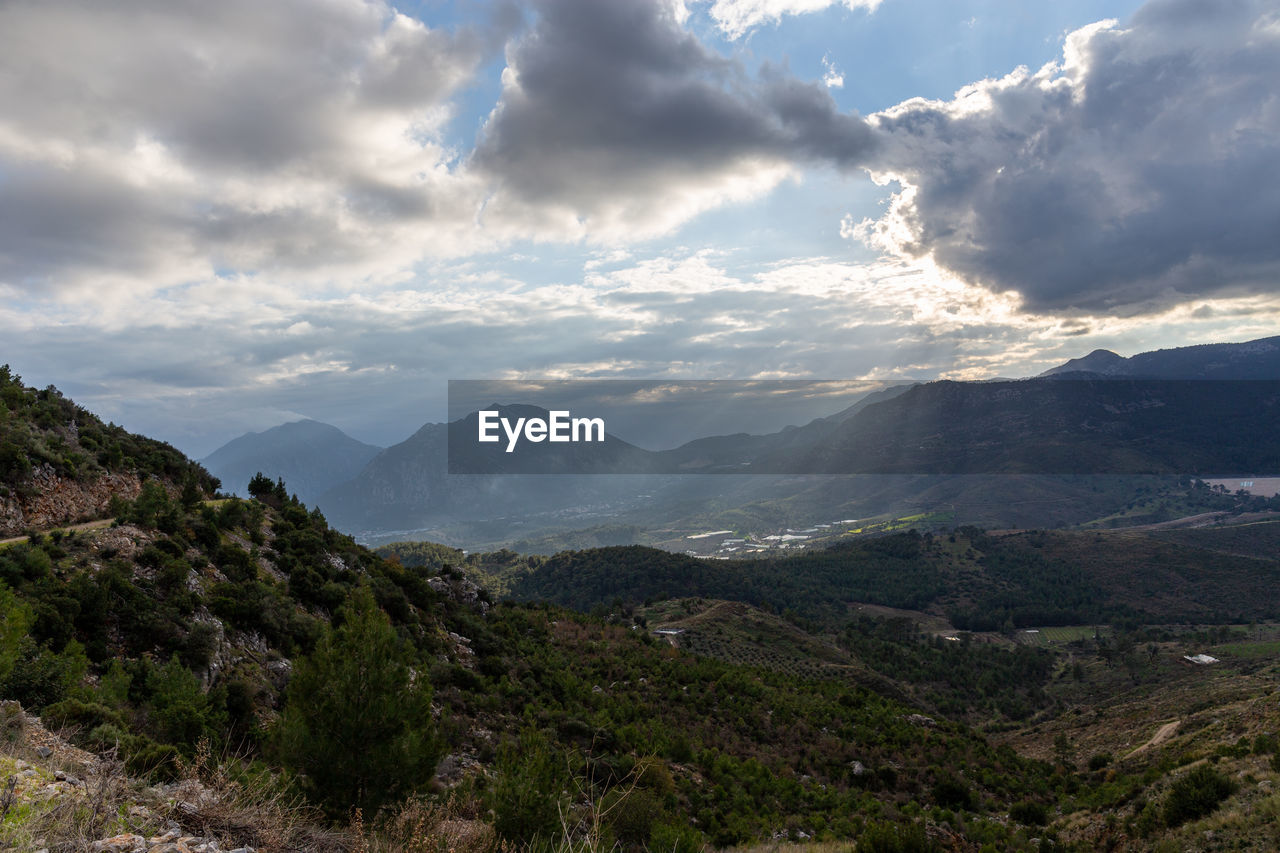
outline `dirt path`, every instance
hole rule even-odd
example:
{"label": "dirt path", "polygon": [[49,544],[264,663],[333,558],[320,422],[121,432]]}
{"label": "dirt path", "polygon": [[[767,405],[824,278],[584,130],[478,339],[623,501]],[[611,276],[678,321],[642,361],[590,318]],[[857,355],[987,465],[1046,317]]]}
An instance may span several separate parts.
{"label": "dirt path", "polygon": [[[46,535],[55,531],[69,532],[90,530],[108,527],[115,522],[114,518],[96,520],[68,526],[61,526],[38,532],[42,535]],[[0,539],[0,547],[26,542],[30,538],[26,535],[2,539]]]}
{"label": "dirt path", "polygon": [[1181,720],[1175,720],[1161,726],[1147,742],[1125,755],[1122,760],[1130,758],[1164,742],[1170,738],[1180,725]]}

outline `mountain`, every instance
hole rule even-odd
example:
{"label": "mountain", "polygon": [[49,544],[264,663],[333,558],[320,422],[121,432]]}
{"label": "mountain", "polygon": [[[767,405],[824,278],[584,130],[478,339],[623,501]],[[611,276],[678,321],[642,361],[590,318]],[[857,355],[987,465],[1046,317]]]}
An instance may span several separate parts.
{"label": "mountain", "polygon": [[1068,362],[1044,372],[1041,376],[1059,376],[1072,373],[1091,373],[1106,377],[1190,380],[1195,379],[1280,379],[1280,335],[1241,343],[1219,343],[1158,350],[1125,358],[1106,350],[1096,350],[1088,355]]}
{"label": "mountain", "polygon": [[843,423],[835,434],[801,452],[753,460],[752,470],[876,474],[1050,474],[1097,475],[1259,473],[1280,470],[1280,380],[1187,382],[1183,381],[1120,379],[1068,382],[1036,379],[985,383],[937,382],[919,385],[894,398],[869,407]]}
{"label": "mountain", "polygon": [[1103,349],[1097,349],[1083,357],[1071,360],[1060,366],[1044,372],[1040,376],[1048,376],[1069,373],[1094,373],[1100,375],[1115,375],[1124,372],[1124,367],[1127,363],[1127,359],[1111,351]]}
{"label": "mountain", "polygon": [[274,480],[280,478],[306,503],[312,504],[327,490],[356,476],[381,448],[358,441],[330,425],[308,419],[284,424],[259,433],[250,432],[231,441],[201,460],[202,464],[222,481],[227,491],[243,496],[249,480],[259,471]]}

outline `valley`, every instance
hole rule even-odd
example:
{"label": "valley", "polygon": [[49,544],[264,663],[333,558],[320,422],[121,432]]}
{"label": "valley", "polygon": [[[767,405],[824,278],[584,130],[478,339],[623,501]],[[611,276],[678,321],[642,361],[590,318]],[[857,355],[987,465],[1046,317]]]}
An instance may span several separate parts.
{"label": "valley", "polygon": [[[786,479],[788,495],[769,497],[779,479],[649,480],[619,506],[680,495],[649,517],[604,513],[602,524],[563,528],[468,550],[423,540],[364,547],[275,477],[256,471],[238,496],[170,447],[108,427],[54,391],[37,392],[5,373],[3,440],[32,464],[7,468],[4,496],[16,510],[45,505],[43,488],[66,495],[51,525],[8,538],[0,549],[0,697],[10,724],[0,772],[56,778],[39,744],[53,743],[114,794],[116,806],[77,823],[23,782],[21,807],[0,817],[1,836],[28,847],[180,832],[262,850],[425,849],[765,849],[781,843],[821,843],[859,850],[1272,849],[1280,779],[1280,509],[1275,498],[1183,476],[980,475]],[[583,482],[572,478],[544,487],[532,476],[508,498],[516,509],[521,488],[568,497]],[[1009,506],[1069,523],[1047,528],[1009,524]],[[153,785],[203,792],[181,807],[156,799]],[[592,481],[592,501],[624,494],[609,478]],[[964,523],[988,506],[999,525]],[[568,519],[593,503],[550,509]],[[307,430],[365,455],[326,430]],[[78,798],[74,784],[50,796]]]}

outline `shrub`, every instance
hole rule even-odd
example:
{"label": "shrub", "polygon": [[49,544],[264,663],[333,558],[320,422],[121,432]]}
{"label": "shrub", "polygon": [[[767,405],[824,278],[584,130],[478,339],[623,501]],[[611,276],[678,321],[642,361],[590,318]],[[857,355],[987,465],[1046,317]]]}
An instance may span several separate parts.
{"label": "shrub", "polygon": [[653,828],[648,846],[650,850],[674,853],[701,853],[705,847],[703,838],[698,831],[690,827],[673,824],[662,824]]}
{"label": "shrub", "polygon": [[537,840],[550,841],[559,830],[561,810],[567,806],[568,799],[565,793],[568,777],[567,767],[562,756],[553,749],[541,732],[531,728],[522,733],[518,742],[508,741],[500,748],[497,765],[497,777],[492,794],[495,830],[503,840],[527,844]]}
{"label": "shrub", "polygon": [[22,739],[26,731],[26,719],[21,704],[13,701],[0,702],[0,742],[7,743],[13,743]]}
{"label": "shrub", "polygon": [[856,853],[931,853],[938,848],[927,836],[923,827],[918,824],[902,825],[887,823],[872,824],[859,836],[855,849]]}
{"label": "shrub", "polygon": [[41,716],[45,724],[51,728],[72,727],[87,732],[105,725],[111,725],[123,730],[127,730],[128,724],[120,713],[104,705],[72,698],[52,704],[44,709]]}
{"label": "shrub", "polygon": [[1189,820],[1200,818],[1213,812],[1220,802],[1235,792],[1238,786],[1235,782],[1208,764],[1201,764],[1174,782],[1164,803],[1163,814],[1166,825],[1175,827]]}
{"label": "shrub", "polygon": [[973,796],[971,790],[959,779],[950,775],[943,775],[936,780],[932,787],[932,795],[934,800],[938,805],[949,808],[972,809],[973,805]]}
{"label": "shrub", "polygon": [[1012,805],[1009,811],[1011,819],[1023,824],[1031,826],[1044,826],[1048,821],[1048,812],[1045,805],[1032,801],[1024,801]]}
{"label": "shrub", "polygon": [[606,824],[613,832],[618,841],[625,846],[640,845],[649,840],[655,823],[661,815],[662,807],[656,797],[648,790],[639,787],[626,791],[616,789],[605,796],[601,804]]}
{"label": "shrub", "polygon": [[181,767],[179,750],[171,745],[162,745],[146,740],[143,745],[127,756],[125,763],[126,768],[130,774],[142,776],[161,781],[175,781],[180,775]]}

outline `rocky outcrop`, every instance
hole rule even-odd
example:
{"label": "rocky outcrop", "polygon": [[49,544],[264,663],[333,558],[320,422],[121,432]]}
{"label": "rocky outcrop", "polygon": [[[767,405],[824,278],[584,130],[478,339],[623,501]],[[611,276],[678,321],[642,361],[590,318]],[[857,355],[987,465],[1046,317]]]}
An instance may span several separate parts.
{"label": "rocky outcrop", "polygon": [[141,492],[142,480],[134,473],[108,473],[86,483],[58,475],[51,465],[45,464],[35,468],[23,488],[0,498],[0,537],[18,536],[28,530],[39,530],[104,517],[113,496],[133,500]]}
{"label": "rocky outcrop", "polygon": [[429,587],[439,594],[458,603],[467,605],[476,609],[483,615],[487,613],[489,607],[489,603],[482,588],[456,570],[451,574],[428,577],[426,581]]}

